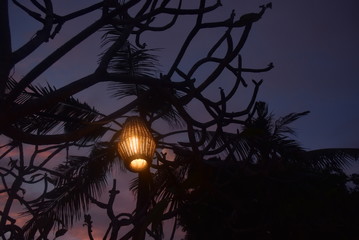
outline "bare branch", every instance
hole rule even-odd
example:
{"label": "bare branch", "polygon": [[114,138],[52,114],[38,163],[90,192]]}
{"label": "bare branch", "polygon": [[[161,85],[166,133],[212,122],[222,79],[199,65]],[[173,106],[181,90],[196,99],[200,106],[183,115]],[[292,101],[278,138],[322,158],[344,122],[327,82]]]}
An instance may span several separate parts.
{"label": "bare branch", "polygon": [[113,10],[113,11],[104,17],[96,21],[83,30],[82,31],[56,50],[42,61],[27,74],[23,78],[17,85],[13,91],[9,95],[7,98],[8,101],[12,101],[16,99],[27,86],[54,63],[75,47],[80,43],[98,30],[102,27],[113,17],[125,11],[130,7],[136,4],[139,0],[134,0],[122,5],[121,8]]}

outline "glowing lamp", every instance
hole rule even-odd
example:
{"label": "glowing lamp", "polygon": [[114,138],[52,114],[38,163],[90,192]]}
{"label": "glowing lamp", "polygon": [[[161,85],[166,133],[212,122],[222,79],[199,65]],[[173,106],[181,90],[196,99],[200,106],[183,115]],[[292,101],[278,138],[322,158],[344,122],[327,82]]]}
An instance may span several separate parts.
{"label": "glowing lamp", "polygon": [[120,156],[123,160],[127,169],[133,172],[139,172],[149,167],[152,161],[156,146],[155,142],[151,134],[144,121],[139,117],[129,117],[124,124],[122,129],[119,135],[118,150]]}

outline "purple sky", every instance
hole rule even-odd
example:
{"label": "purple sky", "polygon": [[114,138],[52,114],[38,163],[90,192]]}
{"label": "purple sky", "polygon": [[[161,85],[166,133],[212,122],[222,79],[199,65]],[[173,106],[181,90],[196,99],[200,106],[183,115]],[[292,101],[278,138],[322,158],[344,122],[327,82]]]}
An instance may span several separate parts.
{"label": "purple sky", "polygon": [[[270,62],[274,63],[275,68],[270,72],[254,76],[255,79],[265,79],[259,95],[259,99],[268,102],[271,110],[278,116],[292,112],[311,111],[310,115],[298,120],[295,124],[298,134],[298,138],[306,148],[310,149],[332,147],[359,147],[359,141],[357,135],[359,131],[359,109],[357,105],[359,98],[359,81],[357,71],[359,67],[359,16],[357,12],[359,8],[359,2],[354,0],[321,2],[308,0],[299,1],[273,0],[273,10],[267,11],[262,20],[255,24],[242,53],[244,66],[253,67],[264,67]],[[101,50],[93,51],[94,46],[100,45],[100,33],[92,37],[65,57],[65,61],[56,63],[51,70],[44,73],[40,78],[58,87],[62,86],[91,72],[96,65],[97,55]],[[65,24],[62,32],[53,41],[47,44],[31,56],[31,60],[18,66],[15,70],[16,75],[21,76],[25,73],[28,66],[32,66],[48,52],[73,35],[76,31],[76,27],[88,24],[87,18],[76,22]],[[172,31],[170,35],[145,41],[150,48],[160,47],[164,48],[158,53],[167,61],[160,62],[165,70],[168,66],[177,50],[176,46],[180,43],[183,35],[181,31]],[[256,12],[263,1],[253,0],[223,0],[223,7],[219,9],[214,17],[220,19],[227,19],[231,11],[235,9],[237,16],[249,12]],[[13,21],[14,31],[14,48],[32,36],[34,29],[28,26],[29,19],[18,18]],[[102,87],[97,85],[80,95],[84,99],[97,105],[99,109],[111,112],[111,105],[106,103],[106,95],[99,99],[98,95],[92,95]],[[58,5],[54,6],[66,13],[66,4],[62,1],[55,1]],[[88,3],[90,1],[77,1],[79,5]],[[247,76],[247,82],[251,81],[252,76]],[[201,49],[196,49],[200,55]],[[195,57],[197,52],[191,52]]]}
{"label": "purple sky", "polygon": [[[253,65],[274,61],[275,68],[269,73],[265,73],[263,77],[265,81],[259,98],[269,103],[271,109],[277,115],[282,115],[290,112],[310,110],[310,115],[302,118],[294,125],[297,129],[299,141],[308,149],[333,147],[359,147],[359,106],[359,78],[357,72],[359,68],[359,16],[357,12],[359,8],[359,2],[354,0],[340,1],[283,1],[273,1],[273,10],[267,12],[262,21],[255,26],[249,39],[245,50],[248,54],[247,58]],[[262,1],[243,1],[247,10],[249,5],[253,8]],[[236,8],[239,12],[242,5],[238,3]],[[259,53],[253,54],[253,50]]]}
{"label": "purple sky", "polygon": [[[299,120],[293,125],[298,133],[298,139],[306,149],[341,147],[348,147],[359,148],[359,79],[358,75],[359,65],[359,4],[358,0],[330,1],[320,1],[304,0],[300,1],[278,0],[273,0],[273,9],[266,12],[262,20],[255,24],[242,53],[244,66],[262,68],[272,61],[275,67],[272,71],[258,75],[243,75],[249,84],[252,78],[257,80],[264,79],[258,99],[267,102],[271,111],[278,117],[293,112],[311,111],[310,115],[306,116]],[[56,63],[51,70],[41,75],[40,79],[58,87],[62,86],[87,74],[92,72],[95,67],[100,50],[96,50],[100,44],[100,34],[96,34],[79,47],[65,57],[63,61]],[[89,23],[88,19],[83,19],[77,22],[65,24],[62,32],[53,41],[46,44],[32,55],[29,60],[18,65],[15,70],[15,76],[22,76],[44,56],[64,41],[75,34],[78,26],[85,26]],[[175,47],[183,41],[182,27],[188,24],[181,24],[178,29],[172,31],[169,38],[165,36],[154,38],[149,35],[149,41],[145,40],[150,48],[163,47],[160,52],[163,70],[170,66],[171,60],[178,49]],[[241,14],[259,11],[258,6],[266,2],[255,0],[221,0],[224,6],[211,17],[224,20],[229,17],[231,10],[235,8],[237,19]],[[12,23],[14,32],[13,45],[14,49],[32,36],[38,25],[31,25],[29,19],[11,7]],[[109,113],[113,108],[114,102],[109,100],[105,85],[97,85],[78,95],[83,100],[94,104],[97,108]],[[63,0],[55,2],[55,9],[66,12],[66,6],[82,5],[91,2],[86,0],[78,1]],[[201,53],[201,46],[199,43],[188,56],[188,60]],[[199,41],[208,42],[212,36],[209,32]],[[125,194],[126,201],[131,202],[132,198]],[[104,90],[103,95],[99,95],[99,90]]]}

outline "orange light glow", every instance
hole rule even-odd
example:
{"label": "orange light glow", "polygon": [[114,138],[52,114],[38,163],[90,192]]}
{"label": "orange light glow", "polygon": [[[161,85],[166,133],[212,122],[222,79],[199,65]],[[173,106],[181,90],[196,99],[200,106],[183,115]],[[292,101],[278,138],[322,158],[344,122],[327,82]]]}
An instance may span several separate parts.
{"label": "orange light glow", "polygon": [[145,169],[148,165],[146,160],[142,159],[135,159],[131,161],[130,166],[131,169],[136,172],[139,172]]}

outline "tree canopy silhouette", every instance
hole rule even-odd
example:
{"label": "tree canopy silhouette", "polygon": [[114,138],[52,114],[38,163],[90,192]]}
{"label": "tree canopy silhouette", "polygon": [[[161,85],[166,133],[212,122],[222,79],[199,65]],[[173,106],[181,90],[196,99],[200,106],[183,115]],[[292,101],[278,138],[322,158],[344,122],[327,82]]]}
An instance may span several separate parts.
{"label": "tree canopy silhouette", "polygon": [[358,232],[356,227],[359,221],[357,216],[359,209],[357,205],[359,192],[352,187],[348,187],[349,182],[355,181],[356,175],[348,176],[343,171],[343,163],[347,164],[346,158],[357,158],[357,150],[339,149],[304,151],[297,142],[289,138],[286,133],[295,133],[288,125],[299,117],[308,113],[293,113],[274,121],[273,116],[268,113],[267,106],[262,102],[257,104],[256,114],[242,132],[242,136],[233,145],[248,143],[248,150],[243,159],[229,159],[225,161],[215,158],[204,161],[201,167],[202,173],[198,174],[198,169],[191,171],[187,179],[191,179],[191,191],[184,201],[182,209],[179,214],[179,223],[184,226],[187,233],[187,239],[312,239],[324,238],[356,239]]}
{"label": "tree canopy silhouette", "polygon": [[[343,218],[337,218],[339,213],[328,212],[317,218],[316,226],[326,228],[316,232],[322,233],[331,226],[338,226],[347,212],[344,206],[350,206],[356,197],[356,190],[352,194],[344,187],[347,181],[357,182],[356,178],[349,179],[342,171],[344,165],[358,158],[359,149],[325,149],[307,152],[286,135],[294,132],[287,125],[308,112],[290,114],[278,120],[274,124],[265,104],[257,101],[257,94],[263,80],[253,80],[250,85],[244,75],[266,72],[273,68],[272,62],[262,68],[243,67],[241,52],[253,27],[271,7],[271,2],[261,6],[257,12],[244,14],[238,17],[234,12],[221,20],[212,20],[210,16],[223,4],[219,1],[200,0],[187,3],[181,1],[133,0],[122,1],[104,0],[75,9],[69,6],[70,12],[62,15],[51,0],[23,2],[0,0],[0,129],[2,142],[0,160],[1,193],[6,201],[0,213],[0,237],[14,239],[49,239],[55,228],[54,238],[63,236],[75,221],[83,219],[89,239],[93,239],[95,230],[89,209],[94,206],[104,210],[109,220],[108,229],[102,233],[104,239],[143,239],[147,236],[154,239],[163,239],[163,221],[175,218],[171,239],[180,225],[185,228],[189,239],[251,237],[278,234],[280,228],[286,228],[282,235],[291,236],[303,230],[307,234],[313,225],[303,221],[313,209],[324,212],[326,206],[321,206],[322,200],[334,196],[334,201],[324,202],[330,205],[343,204]],[[117,163],[126,171],[117,151],[118,136],[125,120],[134,115],[141,117],[147,124],[157,143],[157,149],[151,168],[139,174],[130,187],[137,195],[137,204],[132,212],[116,212],[116,198],[119,193],[116,176],[111,186],[107,182],[109,173]],[[99,60],[94,70],[78,79],[66,79],[66,84],[57,88],[40,80],[40,76],[88,39],[101,32],[102,47],[90,49]],[[82,29],[76,29],[72,36],[39,61],[33,62],[28,72],[16,73],[16,66],[26,61],[47,42],[57,38],[67,25],[84,16],[89,24]],[[30,39],[14,50],[12,37],[10,4],[25,13],[27,17],[41,25]],[[148,48],[147,38],[156,40],[160,33],[168,34],[180,24],[184,37],[183,41],[174,42],[177,52],[169,62],[167,70],[162,68],[160,55],[167,49]],[[104,113],[74,96],[100,84],[107,84],[115,103],[110,113]],[[246,102],[238,104],[239,90],[251,92]],[[216,32],[207,44],[200,36],[206,31]],[[28,217],[24,225],[15,218],[17,211]],[[186,57],[195,48],[199,53],[189,63]],[[186,18],[193,21],[193,25],[181,25]],[[86,149],[90,154],[81,156],[78,149]],[[110,190],[107,198],[101,198],[107,186]],[[303,186],[297,191],[293,190],[292,183]],[[42,189],[29,194],[34,186]],[[328,224],[321,223],[329,217]],[[287,201],[281,198],[285,193]]]}

